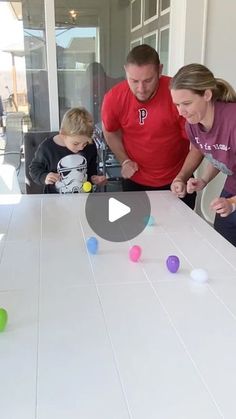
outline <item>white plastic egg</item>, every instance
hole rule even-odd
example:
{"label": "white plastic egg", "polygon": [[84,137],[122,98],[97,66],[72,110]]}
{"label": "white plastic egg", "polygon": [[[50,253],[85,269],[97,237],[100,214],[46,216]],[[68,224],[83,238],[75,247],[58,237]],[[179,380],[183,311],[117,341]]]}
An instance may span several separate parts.
{"label": "white plastic egg", "polygon": [[190,274],[191,278],[195,281],[199,283],[203,283],[207,282],[209,278],[208,275],[207,271],[203,269],[199,268],[197,269],[193,269]]}

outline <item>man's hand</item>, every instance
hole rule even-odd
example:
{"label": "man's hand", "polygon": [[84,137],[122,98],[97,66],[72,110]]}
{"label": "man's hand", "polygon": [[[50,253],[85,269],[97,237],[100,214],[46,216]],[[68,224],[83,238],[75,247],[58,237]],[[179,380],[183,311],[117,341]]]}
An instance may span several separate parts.
{"label": "man's hand", "polygon": [[187,192],[191,194],[194,192],[201,191],[206,185],[207,184],[203,179],[199,178],[190,178],[187,182]]}
{"label": "man's hand", "polygon": [[170,187],[172,192],[180,198],[183,198],[186,194],[186,185],[183,180],[177,178],[175,179],[174,179]]}
{"label": "man's hand", "polygon": [[58,181],[60,180],[60,174],[52,172],[49,172],[45,179],[45,183],[46,185],[50,184],[54,184]]}
{"label": "man's hand", "polygon": [[226,217],[234,210],[233,208],[233,204],[228,200],[226,198],[220,197],[221,198],[216,198],[211,202],[210,207],[213,210],[217,213],[222,217]]}
{"label": "man's hand", "polygon": [[103,186],[107,184],[107,180],[106,176],[100,175],[95,175],[91,176],[91,181],[94,185],[98,185]]}
{"label": "man's hand", "polygon": [[138,164],[136,162],[129,160],[122,162],[121,173],[122,177],[125,178],[131,178],[138,169]]}

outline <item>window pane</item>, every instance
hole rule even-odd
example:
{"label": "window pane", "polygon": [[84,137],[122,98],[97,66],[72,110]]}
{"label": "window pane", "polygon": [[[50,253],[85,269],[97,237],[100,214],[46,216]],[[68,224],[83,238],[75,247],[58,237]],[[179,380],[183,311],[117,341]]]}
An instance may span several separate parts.
{"label": "window pane", "polygon": [[131,28],[134,28],[140,25],[141,23],[141,0],[134,0],[133,4],[132,2],[131,5]]}
{"label": "window pane", "polygon": [[65,0],[63,8],[61,0],[55,0],[55,8],[56,24],[55,33],[57,52],[58,85],[60,121],[66,110],[75,106],[84,106],[92,113],[95,123],[101,123],[101,107],[104,95],[112,86],[124,78],[124,74],[123,67],[126,55],[130,47],[130,3],[125,1],[95,2],[92,11],[88,6],[87,2],[79,2],[75,0],[70,3],[70,8],[74,7],[74,17],[72,18]]}
{"label": "window pane", "polygon": [[142,39],[140,37],[139,39],[132,41],[131,41],[130,45],[130,49],[132,49],[137,46],[141,44],[142,43]]}
{"label": "window pane", "polygon": [[157,0],[145,0],[145,20],[147,20],[156,15],[157,15]]}
{"label": "window pane", "polygon": [[85,28],[73,27],[68,26],[63,29],[61,28],[56,28],[57,57],[58,77],[59,100],[60,118],[61,119],[63,115],[69,108],[77,106],[84,106],[92,112],[92,94],[90,80],[85,79],[87,75],[86,71],[89,65],[90,64],[96,61],[96,45],[98,32],[96,27],[89,27]]}
{"label": "window pane", "polygon": [[24,43],[24,36],[22,20],[22,6],[20,2],[18,3],[6,1],[1,1],[0,4],[0,145],[1,149],[0,164],[4,163],[13,165],[19,171],[21,161],[20,154],[20,150],[23,139],[23,134],[22,129],[24,121],[29,120],[28,113],[29,109],[27,95],[26,73]]}
{"label": "window pane", "polygon": [[169,45],[169,28],[163,29],[165,30],[160,31],[160,60],[163,65],[163,74],[168,74],[168,63]]}
{"label": "window pane", "polygon": [[157,44],[156,39],[157,37],[156,33],[155,33],[144,37],[144,43],[149,45],[150,46],[155,49],[157,49]]}
{"label": "window pane", "polygon": [[37,0],[37,4],[25,1],[22,2],[23,10],[24,41],[25,47],[26,73],[28,97],[32,127],[35,130],[46,130],[50,129],[49,107],[48,78],[46,54],[45,27],[44,5],[43,0]]}
{"label": "window pane", "polygon": [[170,7],[170,0],[161,0],[161,11],[162,11]]}

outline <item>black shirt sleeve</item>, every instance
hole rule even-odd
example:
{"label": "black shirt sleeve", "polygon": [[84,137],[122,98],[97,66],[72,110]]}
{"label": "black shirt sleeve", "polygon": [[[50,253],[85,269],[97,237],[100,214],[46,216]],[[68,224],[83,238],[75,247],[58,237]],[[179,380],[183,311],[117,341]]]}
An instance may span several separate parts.
{"label": "black shirt sleeve", "polygon": [[86,158],[87,162],[87,176],[89,181],[91,180],[91,176],[96,175],[97,175],[97,149],[95,144],[93,143],[88,145],[87,145],[81,153]]}
{"label": "black shirt sleeve", "polygon": [[51,151],[50,142],[53,141],[51,137],[50,139],[46,139],[41,143],[36,151],[35,155],[29,167],[29,172],[31,177],[34,182],[40,185],[45,185],[45,181],[46,177],[49,172],[54,171],[56,172],[56,166],[53,171],[52,162],[52,155]]}

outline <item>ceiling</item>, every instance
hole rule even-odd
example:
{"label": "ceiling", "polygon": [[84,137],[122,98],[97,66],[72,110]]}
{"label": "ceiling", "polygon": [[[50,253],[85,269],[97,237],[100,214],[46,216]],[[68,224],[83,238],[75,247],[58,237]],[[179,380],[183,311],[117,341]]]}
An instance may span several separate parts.
{"label": "ceiling", "polygon": [[[55,16],[56,26],[68,27],[73,25],[78,27],[95,26],[98,24],[98,10],[108,6],[110,2],[109,0],[90,0],[77,2],[79,0],[55,0],[56,5],[55,10]],[[44,0],[23,0],[19,1],[9,2],[13,13],[18,20],[23,20],[24,28],[31,29],[39,29],[45,27],[44,8]]]}

